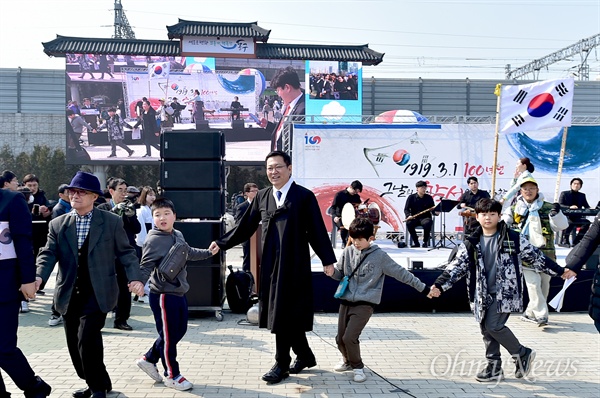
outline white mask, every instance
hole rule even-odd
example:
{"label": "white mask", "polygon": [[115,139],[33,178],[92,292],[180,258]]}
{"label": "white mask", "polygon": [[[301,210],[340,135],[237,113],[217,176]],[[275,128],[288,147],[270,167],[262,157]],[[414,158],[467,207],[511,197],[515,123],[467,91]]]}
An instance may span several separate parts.
{"label": "white mask", "polygon": [[34,202],[34,196],[32,195],[29,196],[28,204],[30,204]]}

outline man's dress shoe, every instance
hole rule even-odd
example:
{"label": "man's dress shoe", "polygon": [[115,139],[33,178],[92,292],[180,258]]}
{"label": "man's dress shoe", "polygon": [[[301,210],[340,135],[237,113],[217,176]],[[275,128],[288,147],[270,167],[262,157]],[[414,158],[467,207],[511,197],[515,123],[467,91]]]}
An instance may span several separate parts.
{"label": "man's dress shoe", "polygon": [[[75,391],[72,395],[75,398],[89,398],[94,396],[90,388],[88,386],[87,388]],[[112,385],[108,384],[106,391],[107,392],[113,391],[112,390]]]}
{"label": "man's dress shoe", "polygon": [[130,331],[134,329],[126,322],[118,322],[120,323],[115,322],[114,324],[114,328],[121,329],[119,330]]}
{"label": "man's dress shoe", "polygon": [[301,372],[302,370],[306,368],[310,368],[316,366],[316,360],[306,361],[304,361],[300,359],[296,359],[292,367],[290,368],[289,373],[293,374],[297,374]]}
{"label": "man's dress shoe", "polygon": [[284,370],[281,368],[276,364],[275,364],[270,371],[265,374],[262,376],[262,380],[266,381],[268,383],[273,384],[281,382],[285,378],[289,377],[289,370]]}

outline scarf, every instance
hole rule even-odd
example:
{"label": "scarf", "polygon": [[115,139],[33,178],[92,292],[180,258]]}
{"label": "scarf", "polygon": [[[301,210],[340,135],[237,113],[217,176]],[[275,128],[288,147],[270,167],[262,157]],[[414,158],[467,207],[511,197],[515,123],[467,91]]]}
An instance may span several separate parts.
{"label": "scarf", "polygon": [[544,202],[543,197],[540,193],[537,199],[532,203],[527,203],[521,195],[518,199],[514,209],[515,218],[514,216],[515,222],[520,223],[525,216],[529,213],[521,230],[521,234],[527,237],[530,242],[536,247],[541,248],[546,245],[546,239],[543,237],[541,221],[538,211],[543,205]]}

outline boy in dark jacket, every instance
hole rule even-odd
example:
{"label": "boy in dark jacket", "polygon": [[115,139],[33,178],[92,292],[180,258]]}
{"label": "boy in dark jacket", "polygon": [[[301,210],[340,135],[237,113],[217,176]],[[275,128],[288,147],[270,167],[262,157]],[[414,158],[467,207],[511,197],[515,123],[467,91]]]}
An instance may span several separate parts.
{"label": "boy in dark jacket", "polygon": [[150,280],[150,306],[153,312],[159,336],[145,355],[137,361],[137,365],[153,379],[157,381],[164,381],[155,366],[160,359],[165,369],[165,386],[181,391],[190,389],[194,386],[181,375],[176,357],[177,353],[177,344],[183,337],[187,330],[188,314],[188,305],[185,295],[190,288],[187,280],[186,261],[196,261],[208,258],[214,255],[208,250],[189,247],[187,258],[179,258],[181,268],[175,279],[171,282],[159,271],[158,267],[173,245],[177,242],[185,244],[185,240],[181,232],[173,228],[176,219],[176,215],[173,203],[167,199],[156,199],[152,205],[152,213],[156,229],[149,231],[142,250],[142,258],[140,264],[144,282]]}
{"label": "boy in dark jacket", "polygon": [[352,245],[345,248],[340,259],[337,264],[323,267],[325,274],[339,281],[345,276],[349,276],[357,269],[349,280],[348,286],[341,299],[338,321],[338,333],[335,340],[342,355],[342,360],[333,370],[340,372],[354,370],[354,382],[363,382],[367,379],[363,371],[364,365],[361,359],[359,337],[373,313],[375,305],[380,304],[385,276],[389,275],[401,282],[409,285],[428,297],[440,295],[435,286],[430,296],[430,288],[411,273],[398,264],[376,245],[371,243],[374,239],[374,226],[368,218],[359,217],[354,219],[349,227],[349,233],[352,238]]}
{"label": "boy in dark jacket", "polygon": [[561,275],[565,279],[575,274],[571,271],[564,269],[534,246],[522,235],[507,228],[506,224],[501,220],[502,204],[492,199],[482,199],[477,202],[475,209],[480,227],[459,246],[456,256],[447,266],[445,272],[435,281],[435,286],[443,292],[449,289],[466,275],[470,303],[476,319],[479,324],[486,350],[487,367],[476,375],[476,380],[483,382],[503,380],[504,376],[501,364],[500,344],[512,355],[516,365],[515,376],[521,378],[527,376],[531,369],[535,355],[535,351],[522,345],[509,328],[505,326],[511,312],[521,312],[523,308],[523,287],[522,262],[527,262],[531,268],[554,276]]}

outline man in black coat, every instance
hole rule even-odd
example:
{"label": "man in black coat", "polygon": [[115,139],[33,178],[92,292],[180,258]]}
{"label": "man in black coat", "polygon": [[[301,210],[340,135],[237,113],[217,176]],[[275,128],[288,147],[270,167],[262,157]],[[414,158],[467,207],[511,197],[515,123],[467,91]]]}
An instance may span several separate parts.
{"label": "man in black coat", "polygon": [[[262,253],[259,281],[259,327],[268,329],[275,334],[276,343],[275,366],[261,378],[269,383],[277,383],[288,377],[290,373],[298,373],[305,368],[316,366],[316,360],[306,338],[306,332],[312,330],[314,314],[310,245],[324,266],[333,265],[336,261],[316,197],[313,192],[293,182],[291,159],[287,152],[273,151],[266,156],[267,177],[273,185],[258,192],[250,207],[244,214],[239,223],[233,230],[210,244],[209,249],[215,254],[221,249],[226,250],[250,238],[262,222],[262,233],[261,237]],[[290,348],[298,356],[291,367]]]}
{"label": "man in black coat", "polygon": [[[559,199],[559,202],[561,206],[571,209],[581,209],[590,208],[584,193],[580,192],[583,184],[582,178],[574,177],[570,183],[571,190],[561,192]],[[561,233],[561,238],[560,245],[564,247],[569,247],[569,237],[574,229],[579,226],[580,228],[573,242],[573,245],[577,245],[589,228],[591,222],[581,215],[568,215],[569,226]]]}
{"label": "man in black coat", "polygon": [[[17,345],[18,314],[21,303],[21,292],[26,299],[31,299],[35,297],[35,263],[32,244],[32,228],[31,215],[24,197],[21,193],[11,191],[7,189],[0,189],[0,317],[2,324],[0,331],[0,366],[11,378],[19,389],[24,391],[25,397],[41,398],[50,395],[51,387],[35,375],[27,360]],[[0,397],[9,397],[4,384],[0,374]]]}
{"label": "man in black coat", "polygon": [[[259,190],[257,185],[254,183],[246,183],[243,189],[245,200],[243,202],[236,206],[235,211],[234,218],[236,225],[239,223],[242,217],[256,196]],[[250,241],[246,241],[242,243],[243,255],[243,271],[250,271]]]}
{"label": "man in black coat", "polygon": [[490,194],[486,191],[480,190],[477,177],[471,175],[467,180],[467,182],[469,189],[463,193],[459,200],[458,208],[470,210],[470,215],[466,216],[463,215],[464,234],[467,236],[471,235],[479,225],[476,219],[475,211],[474,211],[476,203],[481,199],[490,199]]}
{"label": "man in black coat", "polygon": [[[600,245],[600,213],[595,218],[588,231],[577,246],[571,250],[566,259],[566,268],[578,273],[591,256]],[[594,325],[600,334],[600,267],[597,267],[595,273],[591,290],[592,292],[590,300],[589,313],[590,317],[594,320]]]}

